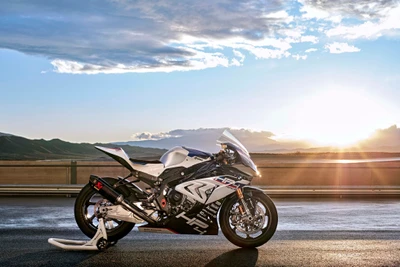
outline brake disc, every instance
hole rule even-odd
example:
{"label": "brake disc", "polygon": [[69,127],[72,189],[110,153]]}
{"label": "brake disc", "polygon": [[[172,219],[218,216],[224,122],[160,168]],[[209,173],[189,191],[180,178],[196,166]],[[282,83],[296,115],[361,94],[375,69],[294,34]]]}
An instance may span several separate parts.
{"label": "brake disc", "polygon": [[236,225],[236,229],[240,232],[246,234],[253,234],[259,232],[262,228],[265,222],[265,215],[263,212],[262,208],[259,206],[256,207],[256,212],[255,216],[252,216],[251,220],[247,220],[247,216],[241,216],[240,219],[235,218],[237,223]]}

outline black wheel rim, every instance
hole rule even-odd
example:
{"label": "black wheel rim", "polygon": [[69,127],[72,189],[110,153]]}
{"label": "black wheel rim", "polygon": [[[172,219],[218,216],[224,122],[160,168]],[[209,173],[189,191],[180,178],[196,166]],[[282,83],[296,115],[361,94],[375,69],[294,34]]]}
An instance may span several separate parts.
{"label": "black wheel rim", "polygon": [[[88,226],[94,230],[97,230],[99,223],[99,222],[96,216],[96,205],[98,202],[105,201],[105,205],[107,203],[111,204],[108,200],[104,199],[101,195],[93,191],[93,193],[89,194],[85,200],[84,202],[84,206],[82,207],[83,215],[85,222]],[[105,220],[104,220],[106,231],[109,232],[117,231],[121,226],[125,222],[118,220],[112,219],[107,219]]]}

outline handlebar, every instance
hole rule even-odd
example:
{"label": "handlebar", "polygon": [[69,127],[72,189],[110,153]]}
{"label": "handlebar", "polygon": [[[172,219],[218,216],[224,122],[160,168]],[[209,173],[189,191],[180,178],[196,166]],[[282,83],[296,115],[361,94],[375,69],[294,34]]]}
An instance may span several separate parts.
{"label": "handlebar", "polygon": [[225,149],[221,150],[216,154],[214,156],[217,162],[225,164],[231,164],[235,162],[235,154],[230,153],[226,150],[228,149]]}

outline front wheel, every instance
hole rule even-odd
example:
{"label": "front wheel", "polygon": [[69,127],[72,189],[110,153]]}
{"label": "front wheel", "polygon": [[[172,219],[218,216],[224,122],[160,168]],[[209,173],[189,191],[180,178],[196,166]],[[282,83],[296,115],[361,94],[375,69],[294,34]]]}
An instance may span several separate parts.
{"label": "front wheel", "polygon": [[227,199],[221,208],[219,219],[221,229],[225,237],[231,242],[239,247],[252,248],[260,246],[266,243],[273,235],[275,233],[278,221],[278,216],[276,208],[272,200],[268,196],[261,192],[256,190],[251,190],[252,197],[245,200],[247,205],[251,207],[252,213],[251,215],[242,214],[239,207],[241,204],[238,198],[234,197]]}

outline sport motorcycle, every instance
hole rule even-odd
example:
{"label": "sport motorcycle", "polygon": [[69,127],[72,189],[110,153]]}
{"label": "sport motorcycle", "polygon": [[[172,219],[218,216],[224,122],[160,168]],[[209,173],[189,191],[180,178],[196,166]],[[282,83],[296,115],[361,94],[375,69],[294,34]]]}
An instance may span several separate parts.
{"label": "sport motorcycle", "polygon": [[100,220],[106,232],[107,240],[100,244],[99,249],[110,246],[128,234],[139,223],[138,230],[144,232],[208,235],[218,235],[219,226],[227,240],[240,247],[257,247],[266,243],[274,235],[278,221],[278,214],[273,201],[259,188],[250,186],[253,177],[260,175],[247,150],[229,131],[225,130],[217,141],[221,148],[219,152],[214,154],[183,146],[171,148],[157,161],[149,161],[130,158],[121,148],[108,148],[97,146],[95,147],[120,163],[130,171],[129,176],[114,178],[91,175],[88,184],[82,188],[75,201],[74,213],[77,224],[82,232],[93,239],[100,227]]}

